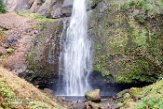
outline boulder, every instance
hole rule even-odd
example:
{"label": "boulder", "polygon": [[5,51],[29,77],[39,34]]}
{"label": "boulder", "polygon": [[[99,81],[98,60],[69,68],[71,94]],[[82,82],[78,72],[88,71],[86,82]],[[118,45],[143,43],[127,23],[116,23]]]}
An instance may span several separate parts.
{"label": "boulder", "polygon": [[97,89],[86,93],[85,96],[86,99],[90,101],[96,102],[100,102],[101,100],[100,89]]}
{"label": "boulder", "polygon": [[33,0],[4,0],[4,3],[6,7],[7,12],[8,11],[15,11],[20,12],[25,11],[29,9],[33,2]]}

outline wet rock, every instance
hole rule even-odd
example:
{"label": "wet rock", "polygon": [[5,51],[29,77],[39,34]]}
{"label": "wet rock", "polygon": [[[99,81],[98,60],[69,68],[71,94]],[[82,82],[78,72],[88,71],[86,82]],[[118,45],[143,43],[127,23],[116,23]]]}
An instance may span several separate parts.
{"label": "wet rock", "polygon": [[97,89],[86,93],[85,96],[86,99],[94,102],[100,102],[101,100],[100,89]]}

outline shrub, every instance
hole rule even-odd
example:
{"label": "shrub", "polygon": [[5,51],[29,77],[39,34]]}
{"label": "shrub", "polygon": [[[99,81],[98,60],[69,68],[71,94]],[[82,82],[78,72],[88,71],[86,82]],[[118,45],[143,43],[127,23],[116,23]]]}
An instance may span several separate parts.
{"label": "shrub", "polygon": [[5,6],[3,2],[3,0],[0,0],[0,13],[4,13],[5,11]]}

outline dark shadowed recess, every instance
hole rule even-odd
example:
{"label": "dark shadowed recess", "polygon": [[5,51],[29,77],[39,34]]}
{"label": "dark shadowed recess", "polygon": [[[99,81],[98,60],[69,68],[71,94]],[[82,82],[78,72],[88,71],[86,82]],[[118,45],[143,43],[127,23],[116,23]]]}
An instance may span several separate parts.
{"label": "dark shadowed recess", "polygon": [[[92,90],[96,89],[100,89],[102,98],[112,97],[114,96],[121,91],[125,89],[128,89],[132,87],[141,87],[151,84],[149,83],[140,83],[132,84],[122,83],[118,83],[114,82],[111,78],[105,78],[101,76],[100,72],[99,72],[93,71],[95,72],[92,72],[90,76],[89,81],[92,87]],[[55,84],[51,84],[48,88],[52,89],[54,91],[54,95],[58,88],[56,87],[64,87],[64,84],[61,85],[60,83],[60,86],[57,86],[57,83],[53,83]],[[83,97],[65,97],[68,99],[83,99]],[[62,89],[59,89],[60,92],[62,92]]]}

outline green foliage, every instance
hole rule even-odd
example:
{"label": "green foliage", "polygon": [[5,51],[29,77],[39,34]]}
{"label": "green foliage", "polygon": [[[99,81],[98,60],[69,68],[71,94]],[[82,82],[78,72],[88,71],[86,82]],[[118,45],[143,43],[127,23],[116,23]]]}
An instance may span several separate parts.
{"label": "green foliage", "polygon": [[11,100],[9,99],[13,99],[17,97],[16,96],[14,92],[8,87],[4,84],[6,83],[0,81],[0,94],[5,98]]}
{"label": "green foliage", "polygon": [[65,108],[56,104],[55,107],[53,107],[48,104],[41,101],[32,101],[30,102],[28,107],[31,109],[65,109]]}
{"label": "green foliage", "polygon": [[[147,86],[143,88],[132,88],[128,91],[130,92],[120,93],[118,95],[120,99],[118,100],[118,104],[122,104],[120,106],[120,109],[124,109],[127,105],[128,107],[128,109],[133,109],[133,105],[129,105],[132,103],[134,104],[134,109],[162,109],[163,107],[163,80],[159,81],[151,85]],[[124,95],[128,94],[128,96],[127,97]]]}
{"label": "green foliage", "polygon": [[144,24],[145,22],[144,16],[142,15],[136,15],[135,14],[134,19],[140,23],[140,24]]}
{"label": "green foliage", "polygon": [[108,57],[110,56],[103,54],[105,55],[102,55],[98,56],[95,60],[95,70],[101,72],[102,76],[107,77],[110,75],[109,70],[108,68],[107,70],[108,64]]}
{"label": "green foliage", "polygon": [[22,12],[20,13],[16,13],[21,16],[30,17],[42,23],[51,22],[55,21],[53,20],[55,19],[46,18],[45,16],[41,16],[41,15],[37,13],[32,13]]}
{"label": "green foliage", "polygon": [[160,81],[150,86],[148,86],[140,90],[135,96],[138,96],[142,98],[137,102],[136,109],[143,109],[147,108],[152,109],[162,109],[163,107],[163,86],[162,88],[163,84],[163,80]]}
{"label": "green foliage", "polygon": [[163,61],[162,53],[161,49],[163,48],[163,39],[162,41],[163,36],[162,35],[158,35],[153,33],[152,32],[150,38],[153,40],[149,40],[148,46],[148,50],[151,55],[157,60],[159,61]]}
{"label": "green foliage", "polygon": [[128,34],[132,36],[131,37],[135,43],[139,46],[145,46],[146,44],[146,38],[147,40],[146,31],[144,30],[140,30],[138,29],[134,26],[130,25],[130,34]]}
{"label": "green foliage", "polygon": [[[159,44],[162,44],[161,38],[162,37],[157,34],[151,33],[145,29],[141,27],[141,30],[140,28],[137,24],[136,26],[135,23],[129,22],[130,28],[129,35],[132,39],[132,43],[133,43],[137,44],[129,48],[127,46],[126,50],[126,54],[130,55],[134,55],[135,58],[138,58],[136,59],[132,59],[129,61],[121,61],[121,63],[120,65],[122,70],[120,74],[117,76],[115,76],[116,81],[119,82],[125,82],[129,83],[140,82],[154,82],[157,80],[158,76],[158,72],[156,72],[157,67],[155,65],[153,62],[153,60],[158,60],[161,62],[163,58],[161,56],[161,47],[163,47]],[[127,53],[128,52],[130,53]],[[153,73],[154,72],[156,73]]]}
{"label": "green foliage", "polygon": [[46,18],[45,16],[41,16],[40,14],[36,13],[31,13],[27,12],[29,13],[25,12],[18,12],[20,13],[16,13],[21,16],[30,17],[34,19],[40,23],[40,24],[36,26],[38,27],[34,27],[32,28],[37,28],[41,30],[45,29],[46,27],[47,29],[47,23],[52,22],[56,21],[55,20],[50,18]]}
{"label": "green foliage", "polygon": [[162,13],[163,8],[163,4],[162,0],[126,0],[126,3],[125,1],[124,5],[121,6],[121,10],[127,12],[128,14],[130,9],[130,11],[139,10],[137,15],[134,16],[135,20],[139,22],[140,24],[144,24],[146,21],[145,22],[146,18],[150,17],[151,18],[156,15],[160,13]]}
{"label": "green foliage", "polygon": [[8,48],[7,51],[8,54],[12,54],[15,50],[12,48]]}
{"label": "green foliage", "polygon": [[5,41],[7,37],[6,38],[6,34],[1,28],[0,30],[0,42],[4,42]]}
{"label": "green foliage", "polygon": [[122,7],[122,9],[127,9],[125,10],[130,9],[139,9],[143,11],[141,12],[149,13],[147,12],[157,13],[155,12],[160,12],[159,8],[163,8],[163,4],[162,0],[129,0],[127,1],[126,1]]}
{"label": "green foliage", "polygon": [[22,79],[21,79],[12,73],[14,72],[9,72],[9,71],[1,67],[0,68],[0,109],[1,109],[1,106],[4,109],[65,109],[65,108],[59,105],[54,101],[52,100],[43,93],[41,92],[32,85],[28,83]]}
{"label": "green foliage", "polygon": [[163,109],[163,98],[159,97],[159,99],[156,95],[156,98],[146,98],[139,102],[138,103],[136,109],[144,109],[148,107],[150,109]]}
{"label": "green foliage", "polygon": [[0,13],[4,13],[5,11],[5,7],[3,1],[4,0],[0,0]]}
{"label": "green foliage", "polygon": [[35,102],[30,102],[29,106],[30,104],[29,108],[30,106],[30,109],[46,109],[50,108],[47,104],[39,101],[33,101]]}
{"label": "green foliage", "polygon": [[120,66],[122,67],[122,71],[121,74],[120,74],[116,76],[115,75],[115,79],[117,82],[126,83],[130,83],[145,82],[152,82],[156,81],[157,78],[152,73],[149,69],[150,66],[151,68],[151,66],[147,61],[143,60],[134,60],[136,61],[129,62],[125,61],[121,61],[121,65]]}
{"label": "green foliage", "polygon": [[88,0],[88,4],[92,5],[91,4],[95,1],[93,0]]}
{"label": "green foliage", "polygon": [[39,63],[38,65],[37,61],[34,60],[34,58],[36,54],[29,52],[31,53],[28,53],[26,57],[28,64],[28,69],[32,71],[37,72],[40,68]]}
{"label": "green foliage", "polygon": [[97,40],[95,47],[96,47],[95,61],[94,65],[95,70],[100,71],[103,76],[108,75],[114,77],[116,81],[121,82],[133,83],[142,82],[155,82],[161,72],[160,67],[163,60],[162,53],[163,44],[162,39],[162,16],[163,4],[162,0],[123,0],[119,1],[115,0],[111,0],[110,3],[112,7],[109,11],[107,10],[104,12],[103,16],[99,18],[97,12],[98,14],[99,9],[97,9],[92,19],[98,19],[92,22],[94,27],[90,29],[93,31],[97,37],[95,40]]}

